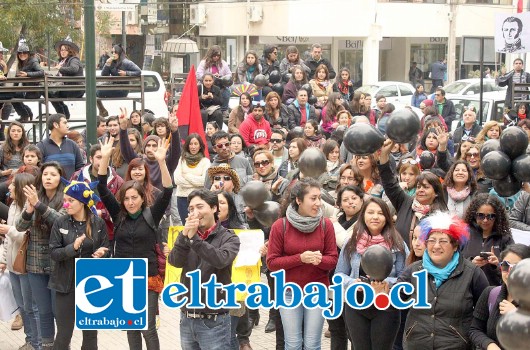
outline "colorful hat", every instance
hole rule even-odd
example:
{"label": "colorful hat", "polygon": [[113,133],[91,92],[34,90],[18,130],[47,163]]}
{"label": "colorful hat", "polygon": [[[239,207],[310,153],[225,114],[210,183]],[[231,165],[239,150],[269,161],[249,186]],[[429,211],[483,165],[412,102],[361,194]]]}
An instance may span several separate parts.
{"label": "colorful hat", "polygon": [[64,193],[77,200],[87,205],[94,215],[97,215],[97,211],[95,203],[100,201],[100,198],[96,195],[92,189],[96,187],[99,181],[95,181],[87,184],[86,182],[82,181],[76,181],[74,180],[70,182],[67,180],[61,177],[62,182],[66,185]]}
{"label": "colorful hat", "polygon": [[63,45],[70,46],[74,51],[78,52],[80,51],[79,47],[75,44],[69,35],[63,40],[59,41],[56,43],[55,43],[54,47],[56,51]]}
{"label": "colorful hat", "polygon": [[208,169],[208,175],[211,181],[213,181],[213,177],[216,175],[221,174],[227,174],[231,176],[234,187],[233,191],[234,193],[238,193],[240,189],[240,184],[239,177],[234,169],[230,167],[230,165],[226,163],[222,163],[217,166],[213,166]]}
{"label": "colorful hat", "polygon": [[421,233],[419,239],[424,243],[432,232],[439,232],[447,234],[457,241],[461,248],[469,239],[469,229],[468,224],[458,217],[447,212],[438,211],[422,219],[420,223]]}

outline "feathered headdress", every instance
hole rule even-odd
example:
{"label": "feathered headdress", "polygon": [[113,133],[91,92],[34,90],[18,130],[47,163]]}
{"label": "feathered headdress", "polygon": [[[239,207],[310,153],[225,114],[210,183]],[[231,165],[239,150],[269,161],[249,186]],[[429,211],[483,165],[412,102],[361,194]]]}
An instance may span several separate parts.
{"label": "feathered headdress", "polygon": [[259,91],[257,89],[256,85],[247,82],[242,84],[241,84],[233,89],[232,94],[239,97],[244,93],[248,93],[251,97],[259,95]]}
{"label": "feathered headdress", "polygon": [[73,198],[87,205],[94,215],[97,215],[97,210],[95,204],[100,201],[100,199],[93,190],[97,185],[98,181],[87,183],[83,181],[76,181],[74,180],[70,182],[67,180],[61,177],[61,180],[66,186],[64,190],[64,193]]}
{"label": "feathered headdress", "polygon": [[432,232],[439,232],[446,233],[458,242],[459,246],[463,246],[469,239],[469,229],[468,224],[458,217],[447,212],[438,211],[422,219],[420,223],[421,233],[419,239],[424,243]]}

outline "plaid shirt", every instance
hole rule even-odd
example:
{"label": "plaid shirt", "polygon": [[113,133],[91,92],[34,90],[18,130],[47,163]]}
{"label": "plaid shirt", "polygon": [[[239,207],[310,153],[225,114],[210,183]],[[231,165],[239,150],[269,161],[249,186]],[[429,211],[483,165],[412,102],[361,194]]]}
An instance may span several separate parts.
{"label": "plaid shirt", "polygon": [[29,214],[24,210],[22,214],[16,222],[16,229],[20,231],[30,230],[30,237],[27,252],[26,270],[30,273],[40,273],[49,274],[51,271],[51,262],[49,242],[51,228],[56,219],[67,213],[63,207],[59,212],[39,202],[34,210],[40,213],[43,221],[40,225],[36,225],[35,220],[35,213]]}

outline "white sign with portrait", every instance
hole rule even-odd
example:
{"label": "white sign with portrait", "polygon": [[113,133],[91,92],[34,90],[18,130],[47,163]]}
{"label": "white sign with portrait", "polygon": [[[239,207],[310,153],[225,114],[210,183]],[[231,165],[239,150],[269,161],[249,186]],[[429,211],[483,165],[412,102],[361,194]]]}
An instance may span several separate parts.
{"label": "white sign with portrait", "polygon": [[497,14],[495,24],[495,48],[496,52],[511,53],[522,53],[530,51],[530,12],[524,12],[526,13],[508,14]]}

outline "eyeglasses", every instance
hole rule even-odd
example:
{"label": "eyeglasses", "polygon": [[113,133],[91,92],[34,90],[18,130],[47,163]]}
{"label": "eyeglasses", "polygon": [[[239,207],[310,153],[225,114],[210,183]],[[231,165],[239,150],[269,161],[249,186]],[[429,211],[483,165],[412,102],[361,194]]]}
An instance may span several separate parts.
{"label": "eyeglasses", "polygon": [[268,160],[264,160],[260,162],[255,162],[254,164],[255,168],[265,167],[269,165],[270,163],[270,161]]}
{"label": "eyeglasses", "polygon": [[223,175],[225,176],[215,176],[213,177],[214,181],[220,181],[222,180],[227,181],[231,181],[232,179],[232,177],[228,175]]}
{"label": "eyeglasses", "polygon": [[466,157],[473,158],[477,158],[479,157],[479,153],[478,152],[476,153],[467,152],[466,155]]}
{"label": "eyeglasses", "polygon": [[472,142],[473,143],[475,142],[475,138],[471,136],[465,135],[463,136],[462,136],[461,140],[464,141]]}
{"label": "eyeglasses", "polygon": [[215,53],[211,56],[214,57],[219,57],[222,56],[218,53]]}
{"label": "eyeglasses", "polygon": [[272,139],[271,137],[270,142],[273,143],[280,143],[284,141],[283,139]]}
{"label": "eyeglasses", "polygon": [[507,261],[503,261],[499,263],[499,267],[500,266],[502,272],[510,272],[511,270],[516,264],[512,264]]}
{"label": "eyeglasses", "polygon": [[426,244],[432,246],[436,245],[437,243],[443,246],[450,244],[450,241],[446,239],[442,239],[438,240],[431,238],[426,240]]}
{"label": "eyeglasses", "polygon": [[491,221],[495,220],[496,216],[496,214],[494,213],[489,214],[481,213],[476,213],[476,218],[481,221],[485,220]]}
{"label": "eyeglasses", "polygon": [[216,147],[220,149],[224,148],[228,148],[230,146],[230,142],[227,142],[223,144],[222,143],[216,144]]}
{"label": "eyeglasses", "polygon": [[401,162],[401,164],[408,164],[415,165],[419,163],[415,160],[416,159],[409,158],[411,159],[403,159]]}

